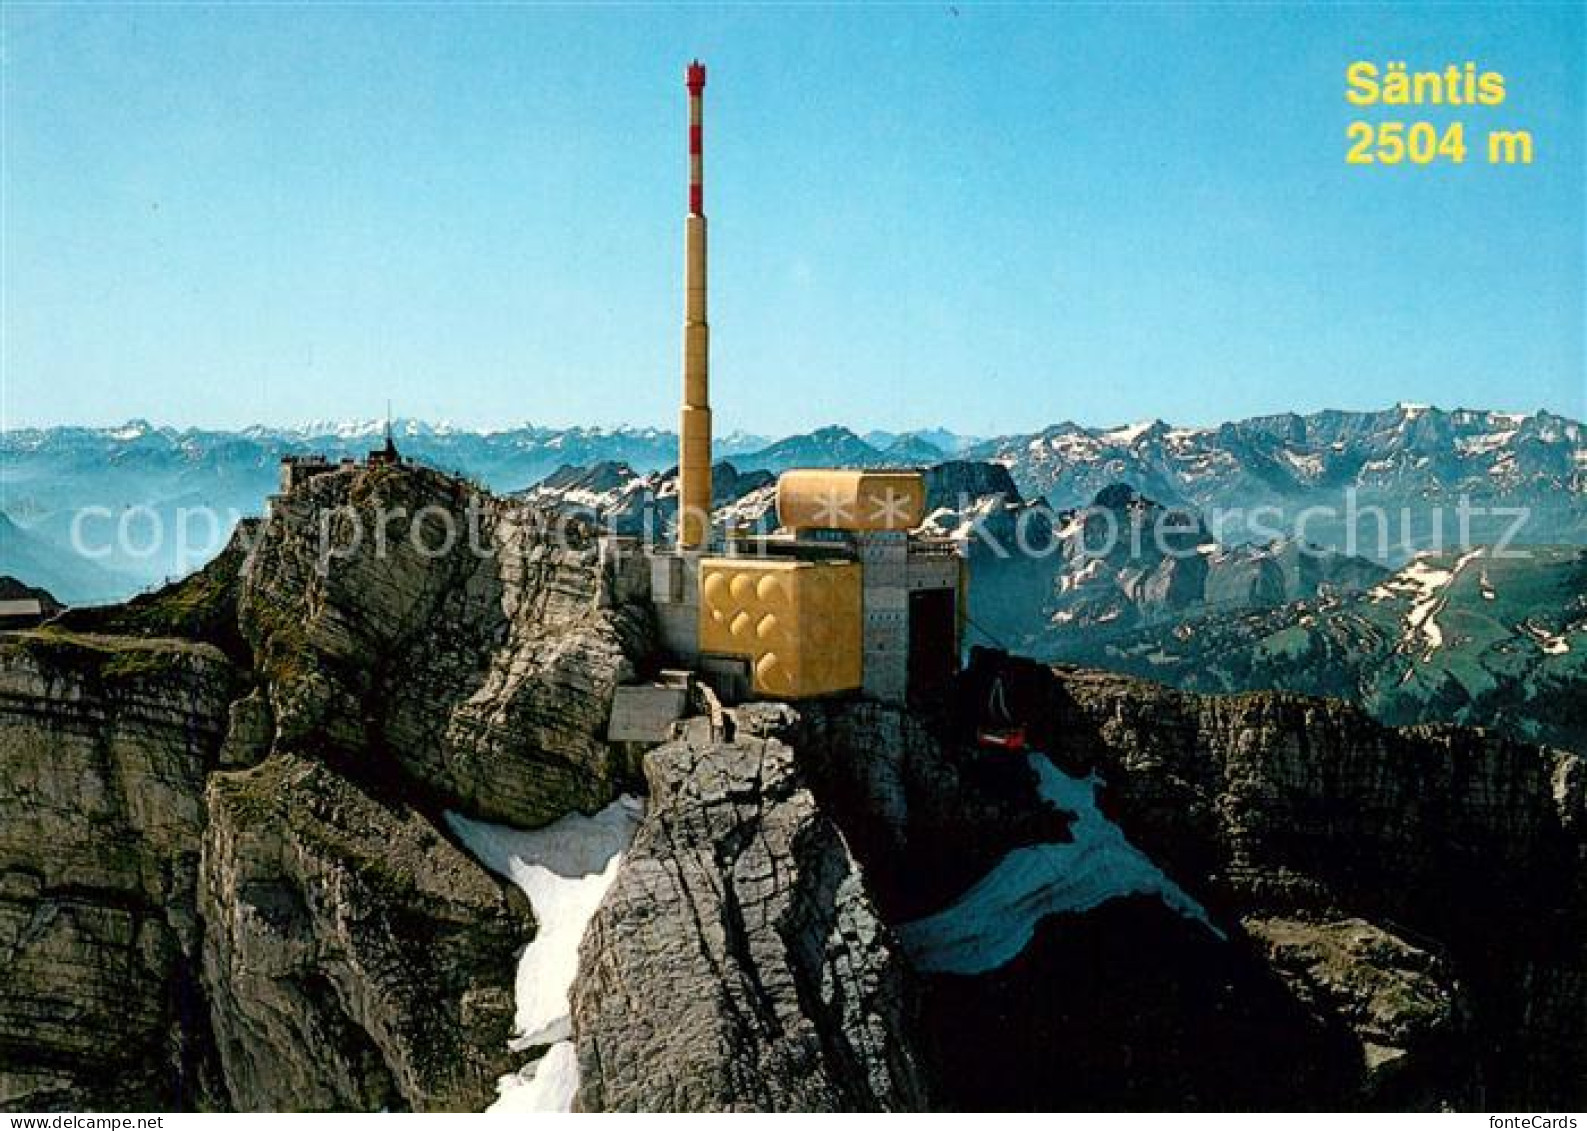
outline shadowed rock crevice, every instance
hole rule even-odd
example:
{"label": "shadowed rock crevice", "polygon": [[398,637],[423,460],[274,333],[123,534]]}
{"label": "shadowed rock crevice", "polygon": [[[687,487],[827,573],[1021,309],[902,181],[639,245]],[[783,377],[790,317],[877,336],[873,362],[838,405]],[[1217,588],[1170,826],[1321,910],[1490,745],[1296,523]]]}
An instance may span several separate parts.
{"label": "shadowed rock crevice", "polygon": [[1040,741],[1070,769],[1099,772],[1108,785],[1103,802],[1130,838],[1224,918],[1243,921],[1259,952],[1312,1015],[1340,1018],[1355,1036],[1359,1066],[1356,1087],[1343,1098],[1371,1106],[1578,1106],[1587,1094],[1587,1001],[1580,993],[1587,966],[1587,847],[1582,762],[1574,756],[1453,727],[1384,728],[1342,702],[1282,694],[1209,697],[1179,693],[1124,677],[1071,669],[1031,676]]}
{"label": "shadowed rock crevice", "polygon": [[[1146,898],[1116,900],[1088,913],[1050,916],[1015,960],[982,976],[931,975],[919,979],[924,1009],[919,1038],[940,1103],[970,1109],[1065,1106],[1475,1108],[1541,1094],[1567,1105],[1585,1081],[1581,1002],[1584,823],[1579,759],[1452,728],[1394,731],[1339,703],[1280,694],[1219,698],[1184,695],[1122,677],[1010,661],[1006,692],[1036,743],[1071,773],[1102,776],[1101,808],[1135,845],[1211,912],[1228,942]],[[938,729],[905,712],[856,702],[739,709],[739,734],[776,734],[794,746],[822,807],[843,829],[894,924],[947,905],[1013,848],[1068,838],[1068,816],[1038,802],[1018,759],[973,749],[973,706],[986,695],[973,670],[960,687],[961,712]],[[956,852],[964,858],[922,878],[920,872]]]}

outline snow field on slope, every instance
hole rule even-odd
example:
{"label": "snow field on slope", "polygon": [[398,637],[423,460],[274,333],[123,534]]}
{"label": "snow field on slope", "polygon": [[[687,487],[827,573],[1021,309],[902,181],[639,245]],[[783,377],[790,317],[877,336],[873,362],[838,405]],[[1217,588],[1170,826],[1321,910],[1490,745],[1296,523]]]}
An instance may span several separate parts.
{"label": "snow field on slope", "polygon": [[1081,914],[1113,899],[1136,894],[1155,895],[1177,913],[1203,924],[1219,938],[1226,937],[1210,921],[1204,909],[1126,839],[1121,829],[1100,812],[1096,797],[1101,781],[1094,775],[1082,778],[1062,773],[1044,754],[1032,753],[1027,759],[1038,776],[1040,796],[1054,807],[1075,814],[1071,841],[1027,846],[1012,850],[954,904],[932,915],[899,927],[902,944],[918,969],[931,972],[977,975],[1000,967],[1021,954],[1042,918],[1063,913]]}
{"label": "snow field on slope", "polygon": [[515,985],[515,1035],[508,1046],[518,1052],[550,1046],[542,1056],[498,1082],[499,1099],[489,1111],[569,1111],[578,1080],[572,1040],[569,992],[577,972],[578,948],[590,921],[615,878],[622,859],[643,814],[642,801],[625,795],[593,816],[571,813],[540,829],[524,831],[472,820],[455,813],[446,814],[446,823],[478,861],[520,888],[529,900],[537,926],[536,935],[520,956]]}

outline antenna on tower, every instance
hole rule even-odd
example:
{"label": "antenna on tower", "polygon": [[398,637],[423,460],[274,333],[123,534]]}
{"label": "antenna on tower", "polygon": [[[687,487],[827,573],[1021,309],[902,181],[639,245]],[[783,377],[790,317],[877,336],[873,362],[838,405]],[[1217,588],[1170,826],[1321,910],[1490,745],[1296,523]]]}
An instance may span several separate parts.
{"label": "antenna on tower", "polygon": [[688,213],[685,219],[685,313],[683,361],[683,395],[679,434],[679,505],[676,543],[680,550],[703,550],[709,540],[712,493],[712,430],[708,385],[709,351],[706,280],[706,222],[703,199],[703,92],[706,81],[706,68],[696,59],[686,69],[688,120]]}
{"label": "antenna on tower", "polygon": [[396,465],[402,462],[394,441],[392,422],[391,402],[388,397],[386,404],[386,412],[384,432],[384,444],[382,448],[370,452],[368,462],[372,465]]}

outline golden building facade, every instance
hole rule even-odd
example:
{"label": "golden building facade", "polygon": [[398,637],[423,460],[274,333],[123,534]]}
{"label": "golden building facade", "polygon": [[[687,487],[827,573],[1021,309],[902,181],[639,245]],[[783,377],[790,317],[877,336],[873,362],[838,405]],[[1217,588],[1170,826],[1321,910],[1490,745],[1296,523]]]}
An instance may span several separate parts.
{"label": "golden building facade", "polygon": [[860,690],[863,679],[863,642],[862,569],[858,562],[739,558],[704,558],[700,564],[699,649],[701,653],[747,660],[751,691],[759,697],[798,699]]}

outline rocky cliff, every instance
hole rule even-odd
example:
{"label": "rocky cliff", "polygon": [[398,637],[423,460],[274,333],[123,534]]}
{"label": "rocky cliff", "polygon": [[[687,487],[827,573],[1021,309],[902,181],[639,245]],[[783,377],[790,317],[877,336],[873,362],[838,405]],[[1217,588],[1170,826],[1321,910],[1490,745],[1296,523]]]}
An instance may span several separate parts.
{"label": "rocky cliff", "polygon": [[611,800],[625,766],[602,739],[612,690],[648,653],[646,612],[610,599],[589,533],[419,468],[355,469],[322,476],[279,503],[269,521],[243,526],[228,551],[197,576],[119,607],[75,611],[35,632],[7,634],[0,652],[0,936],[9,975],[0,987],[0,1105],[8,1108],[479,1109],[510,1066],[514,963],[535,925],[523,897],[488,873],[443,834],[443,810],[530,825]]}
{"label": "rocky cliff", "polygon": [[[1066,1016],[1103,1024],[1136,1007],[1152,1026],[1197,1027],[1217,1080],[1228,1064],[1261,1065],[1276,1046],[1310,1078],[1287,1076],[1289,1106],[1579,1106],[1587,1097],[1587,945],[1587,800],[1587,766],[1578,758],[1456,728],[1383,728],[1341,702],[1285,695],[1195,696],[1097,672],[1029,667],[1015,669],[1039,742],[1063,766],[1104,780],[1103,804],[1133,841],[1202,900],[1230,930],[1232,951],[1189,961],[1208,941],[1154,908],[1119,907],[1108,913],[1133,947],[1127,967],[1091,952],[1095,976],[1077,984],[1108,987],[1089,1017],[1073,995],[1061,1004]],[[1201,1104],[1281,1102],[1259,1073],[1244,1073],[1214,1089],[1197,1088],[1180,1054],[1168,1058],[1167,1089],[1138,1058],[1100,1070],[1093,1044],[1076,1062],[1090,1067],[1080,1095],[1107,1078],[1139,1095],[1196,1096]],[[1029,980],[1073,982],[1077,957],[1112,935],[1096,919],[1077,933],[1103,932],[1085,944],[1055,922],[1020,961]],[[1028,1019],[1035,999],[1025,978],[1007,972],[1006,997],[946,989],[955,1024],[970,1010],[1010,1009]],[[1226,985],[1248,985],[1237,1002],[1185,996],[1211,969]],[[1275,989],[1274,1012],[1242,1035],[1231,1019]],[[1032,1065],[1013,1052],[990,1060],[993,1086]]]}
{"label": "rocky cliff", "polygon": [[506,504],[457,480],[418,468],[377,468],[320,477],[281,502],[249,564],[238,601],[241,624],[267,682],[280,742],[408,782],[449,806],[493,820],[537,826],[573,808],[591,810],[612,799],[620,769],[602,739],[613,687],[634,675],[634,661],[649,652],[648,616],[636,606],[616,606],[604,591],[592,534],[575,521],[553,522],[535,509]]}
{"label": "rocky cliff", "polygon": [[202,931],[196,901],[206,774],[215,767],[239,673],[208,645],[64,634],[15,637],[0,648],[0,961],[0,1108],[28,1110],[95,1107],[135,1109],[205,1105],[216,1099],[219,1088],[198,977]]}
{"label": "rocky cliff", "polygon": [[925,1082],[909,1013],[905,965],[835,824],[821,812],[795,767],[794,751],[775,736],[717,741],[699,724],[691,736],[653,751],[645,758],[651,806],[616,884],[585,936],[573,1001],[581,1080],[579,1103],[584,1110],[738,1110],[813,1111],[920,1109],[926,1104]]}
{"label": "rocky cliff", "polygon": [[[575,1016],[586,1107],[849,1107],[1291,1109],[1571,1106],[1584,1098],[1584,860],[1582,763],[1576,758],[1456,730],[1385,729],[1344,704],[1284,696],[1205,697],[1177,694],[1127,678],[1014,663],[1005,673],[1015,704],[1068,783],[1096,782],[1101,811],[1085,816],[1046,803],[1023,757],[977,752],[947,711],[937,720],[864,702],[740,708],[727,717],[732,738],[694,736],[648,755],[653,806],[618,883],[586,938]],[[971,906],[1015,860],[1013,901],[1054,907],[1008,948],[1013,957],[967,974],[918,967],[907,944],[923,918]],[[832,974],[816,979],[789,954],[812,944],[806,920],[787,916],[788,901],[808,885],[809,855],[781,851],[789,800],[841,832],[842,856],[820,835],[867,923],[824,950],[844,956]],[[864,1055],[833,1056],[818,1037],[833,986],[850,1003],[856,971],[892,969],[847,1032],[889,1031],[916,1079]],[[966,928],[999,944],[1020,918],[970,915]],[[1128,883],[1124,845],[1163,872],[1153,886]],[[1114,826],[1118,847],[1081,841],[1099,821]],[[1065,863],[1044,878],[1036,861],[1049,845]],[[960,692],[969,701],[984,691],[972,670]]]}

